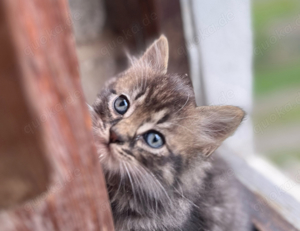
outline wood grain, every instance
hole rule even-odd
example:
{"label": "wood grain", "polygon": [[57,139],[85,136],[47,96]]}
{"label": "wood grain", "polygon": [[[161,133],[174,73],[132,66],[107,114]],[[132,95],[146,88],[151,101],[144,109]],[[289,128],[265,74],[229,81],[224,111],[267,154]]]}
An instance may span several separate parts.
{"label": "wood grain", "polygon": [[[221,155],[228,163],[242,184],[242,187],[246,195],[245,202],[249,210],[253,223],[259,231],[299,231],[299,203],[296,198],[292,197],[289,192],[289,190],[284,190],[275,185],[272,181],[256,169],[255,169],[251,163],[255,163],[258,164],[259,157],[253,156],[245,159],[226,146],[224,145],[218,150]],[[268,169],[268,165],[259,167]],[[286,183],[289,183],[289,179]]]}
{"label": "wood grain", "polygon": [[1,48],[0,65],[0,144],[0,209],[7,208],[33,198],[46,190],[47,185],[49,182],[49,167],[41,146],[41,131],[38,127],[34,133],[26,132],[26,126],[34,119],[26,101],[19,76],[20,71],[16,61],[17,57],[14,45],[11,40],[11,36],[5,16],[4,8],[0,7],[0,26],[1,30],[0,43]]}
{"label": "wood grain", "polygon": [[250,217],[251,215],[251,220],[257,231],[296,231],[299,229],[296,229],[293,225],[289,223],[281,216],[280,216],[278,212],[267,203],[263,197],[255,193],[251,192],[248,188],[243,185],[242,187],[247,199],[245,201],[246,204],[249,209]]}
{"label": "wood grain", "polygon": [[[1,58],[1,72],[5,66],[8,74],[1,73],[1,112],[3,106],[5,110],[6,122],[11,114],[12,125],[4,127],[7,133],[14,133],[13,124],[17,132],[11,136],[6,146],[10,148],[17,147],[14,151],[16,161],[21,163],[22,167],[8,163],[8,167],[15,168],[14,174],[24,181],[33,182],[34,188],[28,186],[29,193],[17,200],[12,200],[9,206],[33,197],[37,194],[43,193],[33,200],[0,213],[0,231],[8,231],[78,230],[92,230],[109,231],[114,230],[110,208],[103,175],[93,144],[90,118],[81,89],[70,17],[66,0],[33,0],[29,1],[17,0],[2,0],[0,4],[1,20],[1,51],[5,58]],[[1,120],[1,138],[8,137],[3,130],[3,123]],[[0,148],[2,158],[5,149]],[[4,95],[2,89],[6,90]],[[47,188],[46,192],[42,193]]]}

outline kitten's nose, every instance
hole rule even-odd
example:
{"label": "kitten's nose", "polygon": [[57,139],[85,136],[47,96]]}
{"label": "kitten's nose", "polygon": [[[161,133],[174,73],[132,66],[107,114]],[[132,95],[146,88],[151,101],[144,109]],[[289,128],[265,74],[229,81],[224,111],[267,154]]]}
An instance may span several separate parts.
{"label": "kitten's nose", "polygon": [[122,138],[115,129],[111,128],[110,129],[110,143],[118,143],[120,144],[124,142],[124,140]]}

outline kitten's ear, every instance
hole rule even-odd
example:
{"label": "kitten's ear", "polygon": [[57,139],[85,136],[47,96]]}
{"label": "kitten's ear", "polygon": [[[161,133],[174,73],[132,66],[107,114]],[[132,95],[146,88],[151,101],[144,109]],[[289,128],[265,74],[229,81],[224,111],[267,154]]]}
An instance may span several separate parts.
{"label": "kitten's ear", "polygon": [[202,152],[205,156],[208,156],[214,152],[221,144],[226,138],[233,134],[242,121],[245,115],[244,111],[238,107],[232,106],[204,106],[196,108],[197,113],[200,119],[200,125],[199,127],[202,141],[204,141]]}
{"label": "kitten's ear", "polygon": [[155,70],[163,74],[167,73],[169,54],[169,47],[167,38],[163,35],[160,38],[153,42],[153,43],[146,51],[139,61],[140,61],[146,64]]}

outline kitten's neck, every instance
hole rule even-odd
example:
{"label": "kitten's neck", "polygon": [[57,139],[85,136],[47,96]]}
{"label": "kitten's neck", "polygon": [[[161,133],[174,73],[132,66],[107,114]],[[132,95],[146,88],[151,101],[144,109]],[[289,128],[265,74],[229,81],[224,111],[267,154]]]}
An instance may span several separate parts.
{"label": "kitten's neck", "polygon": [[[118,218],[115,221],[116,230],[120,231],[124,230],[164,230],[160,227],[181,227],[184,222],[188,220],[193,209],[197,207],[196,202],[197,196],[201,186],[202,182],[199,177],[189,178],[189,182],[193,182],[193,188],[189,189],[181,182],[183,180],[187,181],[188,175],[185,179],[183,176],[181,181],[179,178],[174,186],[170,187],[165,192],[167,193],[161,195],[157,198],[151,197],[144,192],[134,193],[130,184],[121,184],[117,183],[114,185],[107,185],[109,193],[113,215],[114,218]],[[204,174],[204,169],[202,169],[200,174]],[[146,227],[143,229],[140,227]]]}
{"label": "kitten's neck", "polygon": [[[152,198],[148,198],[143,201],[136,198],[134,196],[131,192],[126,192],[121,196],[119,196],[113,200],[111,200],[111,205],[114,219],[116,217],[115,224],[116,230],[120,231],[135,230],[166,230],[161,227],[180,227],[189,217],[192,205],[192,204],[188,199],[184,198],[175,193],[168,195],[168,201],[156,200]],[[111,199],[115,197],[112,192],[110,192]]]}

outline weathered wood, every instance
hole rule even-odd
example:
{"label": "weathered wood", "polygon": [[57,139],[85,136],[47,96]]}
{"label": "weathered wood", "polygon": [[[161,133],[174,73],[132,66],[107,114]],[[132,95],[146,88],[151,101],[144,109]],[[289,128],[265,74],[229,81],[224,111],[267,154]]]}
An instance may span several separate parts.
{"label": "weathered wood", "polygon": [[[299,221],[300,213],[299,200],[291,195],[292,188],[297,186],[291,186],[292,184],[291,180],[287,180],[283,185],[278,186],[276,185],[256,168],[253,168],[252,164],[259,165],[259,157],[252,156],[247,160],[244,159],[225,146],[223,146],[219,151],[223,158],[227,161],[234,172],[243,185],[244,190],[247,196],[245,201],[250,212],[254,224],[259,231],[299,231]],[[270,174],[272,172],[267,164],[258,167],[267,169]]]}
{"label": "weathered wood", "polygon": [[[92,140],[90,117],[82,95],[70,19],[66,0],[33,0],[29,1],[17,0],[2,0],[0,4],[1,26],[1,53],[5,56],[1,58],[1,76],[0,80],[1,98],[0,105],[2,110],[6,110],[3,117],[9,123],[8,116],[12,115],[11,124],[6,124],[4,128],[8,134],[12,133],[9,142],[2,137],[10,137],[1,129],[1,140],[6,142],[4,147],[19,147],[9,152],[15,154],[15,159],[19,165],[10,163],[9,167],[16,169],[15,173],[19,178],[22,173],[24,183],[28,180],[33,182],[35,194],[22,198],[27,199],[44,190],[47,184],[47,170],[50,169],[50,181],[48,191],[36,199],[7,211],[0,213],[0,231],[8,231],[79,230],[102,230],[110,231],[114,229],[104,179],[95,149]],[[2,157],[7,149],[0,148]],[[32,170],[32,174],[28,171],[28,167]],[[23,168],[18,166],[24,163]],[[3,68],[7,71],[4,75]]]}
{"label": "weathered wood", "polygon": [[30,111],[23,92],[21,80],[19,77],[19,69],[16,60],[17,56],[6,19],[3,7],[0,7],[0,45],[1,49],[0,64],[0,156],[0,209],[7,208],[19,203],[23,202],[36,196],[45,191],[49,180],[49,171],[46,159],[42,150],[40,137],[41,133],[40,128],[37,128],[34,133],[26,133],[26,127],[34,118]]}
{"label": "weathered wood", "polygon": [[260,231],[296,231],[299,229],[296,229],[293,225],[289,223],[281,216],[280,216],[278,212],[267,203],[266,203],[264,198],[260,195],[253,192],[244,186],[242,186],[243,189],[247,199],[245,201],[249,210],[251,218],[251,220],[256,229]]}

